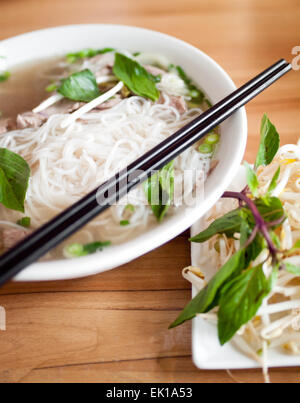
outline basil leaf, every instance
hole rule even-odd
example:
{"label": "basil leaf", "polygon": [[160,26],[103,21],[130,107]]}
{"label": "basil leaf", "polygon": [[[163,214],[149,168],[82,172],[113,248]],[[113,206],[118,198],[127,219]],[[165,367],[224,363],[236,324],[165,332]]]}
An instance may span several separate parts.
{"label": "basil leaf", "polygon": [[280,144],[280,138],[278,133],[275,127],[271,122],[266,114],[263,117],[261,125],[261,140],[259,149],[255,165],[256,169],[260,166],[265,166],[270,164],[273,160],[279,148]]}
{"label": "basil leaf", "polygon": [[[252,260],[253,262],[266,247],[266,242],[263,236],[259,232],[253,241],[249,244],[245,250],[245,267],[248,267]],[[241,208],[240,215],[243,219],[240,230],[240,242],[241,248],[245,248],[245,245],[248,241],[254,229],[254,224],[248,218],[253,217],[251,212],[245,208]]]}
{"label": "basil leaf", "polygon": [[174,161],[172,161],[155,174],[145,182],[144,187],[145,193],[152,210],[158,221],[162,221],[170,206],[174,196]]}
{"label": "basil leaf", "polygon": [[[248,207],[244,207],[246,208],[233,210],[222,217],[214,221],[208,228],[189,240],[192,242],[202,243],[208,240],[217,234],[224,234],[231,239],[235,233],[241,233],[241,226],[244,221],[247,225],[247,233],[245,238],[241,240],[241,244],[245,243],[255,225],[255,220],[252,213]],[[260,198],[255,201],[257,207],[262,216],[268,222],[274,221],[284,216],[284,210],[281,202],[278,198],[272,197],[265,198]]]}
{"label": "basil leaf", "polygon": [[247,182],[252,194],[253,194],[254,197],[258,197],[258,193],[259,185],[258,179],[256,174],[249,164],[246,162],[244,162],[244,165],[246,169]]}
{"label": "basil leaf", "polygon": [[187,305],[180,315],[172,325],[171,323],[170,329],[180,325],[186,321],[194,318],[198,314],[205,313],[209,311],[218,305],[218,296],[224,284],[234,276],[240,273],[244,268],[245,261],[244,260],[244,250],[238,250],[230,259],[218,272],[204,289]]}
{"label": "basil leaf", "polygon": [[30,168],[26,161],[20,156],[7,149],[0,148],[0,202],[6,207],[13,210],[24,212],[24,204],[30,176]]}
{"label": "basil leaf", "polygon": [[288,262],[284,262],[286,261],[283,262],[287,271],[291,273],[297,275],[295,276],[300,276],[300,266],[296,266]]}
{"label": "basil leaf", "polygon": [[67,62],[71,64],[76,62],[81,59],[87,58],[91,58],[98,55],[113,52],[116,50],[112,48],[105,48],[103,49],[96,50],[94,49],[85,49],[75,53],[71,53],[67,54]]}
{"label": "basil leaf", "polygon": [[[263,236],[259,233],[258,233],[253,241],[246,247],[245,252],[245,267],[248,267],[252,261],[254,261],[266,247],[266,242]],[[253,229],[247,222],[243,222],[241,226],[241,237],[240,241],[241,243],[241,247],[245,247],[245,245],[252,233]]]}
{"label": "basil leaf", "polygon": [[[222,217],[214,221],[208,228],[189,240],[192,242],[202,243],[208,240],[217,234],[224,234],[231,239],[235,233],[240,233],[242,223],[246,221],[247,227],[252,230],[255,225],[255,220],[252,213],[248,207],[244,207],[246,208],[233,210]],[[284,210],[281,202],[278,198],[272,197],[265,198],[260,198],[255,201],[256,206],[263,217],[267,222],[274,221],[284,216]],[[241,240],[242,246],[247,240],[249,233],[247,233],[247,238]]]}
{"label": "basil leaf", "polygon": [[267,193],[269,195],[273,194],[272,193],[275,189],[277,185],[278,180],[280,175],[281,169],[280,165],[273,177],[269,186]]}
{"label": "basil leaf", "polygon": [[240,232],[241,223],[243,219],[240,215],[240,209],[236,209],[228,213],[222,217],[216,220],[204,231],[189,240],[192,242],[202,243],[208,240],[217,234],[225,234],[227,237],[232,238],[234,234]]}
{"label": "basil leaf", "polygon": [[0,82],[2,82],[6,81],[11,77],[11,73],[7,71],[8,72],[0,73]]}
{"label": "basil leaf", "polygon": [[71,76],[67,78],[62,80],[62,83],[58,91],[62,95],[67,98],[74,101],[85,102],[89,102],[98,97],[100,93],[96,79],[94,75],[91,71],[87,69],[77,73],[72,74]]}
{"label": "basil leaf", "polygon": [[226,284],[221,293],[220,304],[218,315],[218,330],[220,343],[223,345],[231,339],[242,326],[250,321],[256,314],[262,303],[264,298],[270,293],[270,284],[268,279],[266,278],[261,265],[256,267],[248,269],[230,282],[231,283]]}
{"label": "basil leaf", "polygon": [[116,53],[115,62],[113,69],[114,74],[135,94],[139,96],[151,99],[152,101],[156,101],[160,98],[160,93],[156,87],[153,76],[148,73],[145,68],[135,61],[129,58],[122,54]]}
{"label": "basil leaf", "polygon": [[[283,217],[285,216],[284,208],[283,207],[282,203],[279,198],[275,197],[263,197],[265,198],[260,198],[255,201],[255,204],[259,211],[262,216],[266,222],[270,222],[278,220]],[[254,219],[253,217],[253,221],[254,223]]]}

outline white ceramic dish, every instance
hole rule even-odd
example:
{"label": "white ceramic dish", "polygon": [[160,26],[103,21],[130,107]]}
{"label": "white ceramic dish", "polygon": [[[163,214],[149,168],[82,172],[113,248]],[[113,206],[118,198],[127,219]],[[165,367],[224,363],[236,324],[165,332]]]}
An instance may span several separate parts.
{"label": "white ceramic dish", "polygon": [[[201,369],[237,369],[260,368],[257,363],[239,351],[233,344],[229,343],[222,347],[219,342],[216,326],[200,318],[193,319],[192,337],[193,359],[196,366]],[[269,367],[277,367],[300,366],[300,356],[293,356],[283,353],[279,350],[272,350],[268,356]],[[237,175],[229,189],[235,191],[241,191],[244,187],[246,183],[245,172],[244,168],[240,167]],[[192,246],[192,265],[197,266],[197,262],[199,258],[199,245],[194,243]],[[192,226],[192,237],[204,229],[202,219]],[[203,271],[208,280],[215,274],[210,272],[206,273]],[[193,295],[196,296],[196,290],[193,290]]]}
{"label": "white ceramic dish", "polygon": [[[25,34],[17,37],[2,41],[0,47],[5,53],[8,59],[8,68],[30,61],[68,53],[90,47],[97,48],[111,46],[115,48],[137,51],[154,52],[164,54],[175,64],[180,64],[195,81],[201,86],[214,104],[236,89],[231,79],[219,65],[199,50],[175,38],[160,33],[138,28],[112,25],[79,25],[47,29]],[[175,216],[166,219],[162,224],[133,240],[119,246],[112,246],[103,252],[76,260],[65,260],[34,264],[17,276],[16,281],[40,281],[69,279],[91,275],[117,267],[130,261],[154,249],[167,242],[188,228],[210,209],[231,182],[244,154],[247,137],[247,122],[245,110],[241,109],[221,126],[221,142],[219,152],[220,164],[207,181],[204,200],[193,208],[184,208]]]}

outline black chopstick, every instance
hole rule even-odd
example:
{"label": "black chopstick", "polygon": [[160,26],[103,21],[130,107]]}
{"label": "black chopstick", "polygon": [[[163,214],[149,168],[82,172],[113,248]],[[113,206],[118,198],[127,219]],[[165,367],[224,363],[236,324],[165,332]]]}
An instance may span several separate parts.
{"label": "black chopstick", "polygon": [[0,286],[5,283],[26,267],[36,261],[67,238],[77,231],[124,196],[132,189],[152,175],[156,171],[160,169],[229,117],[235,112],[292,69],[291,65],[284,60],[280,60],[269,68],[237,90],[154,148],[85,197],[43,226],[0,257]]}

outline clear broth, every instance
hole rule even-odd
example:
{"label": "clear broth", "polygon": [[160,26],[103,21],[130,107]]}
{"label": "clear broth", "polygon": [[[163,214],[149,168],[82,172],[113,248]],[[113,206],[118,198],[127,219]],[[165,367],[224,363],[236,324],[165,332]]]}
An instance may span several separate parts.
{"label": "clear broth", "polygon": [[59,61],[57,58],[48,60],[38,61],[19,66],[11,70],[11,76],[7,81],[0,83],[0,108],[3,117],[15,118],[19,114],[31,110],[38,105],[50,95],[45,90],[50,83],[49,77],[54,74],[58,69],[57,65]]}

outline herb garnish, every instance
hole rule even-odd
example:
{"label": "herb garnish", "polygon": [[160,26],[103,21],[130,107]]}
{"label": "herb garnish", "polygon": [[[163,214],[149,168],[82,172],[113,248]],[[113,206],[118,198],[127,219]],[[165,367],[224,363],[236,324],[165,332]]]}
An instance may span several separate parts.
{"label": "herb garnish", "polygon": [[29,217],[24,217],[20,219],[17,223],[19,225],[25,228],[30,228],[31,224],[31,218]]}
{"label": "herb garnish", "polygon": [[179,76],[184,82],[186,86],[188,89],[191,100],[189,103],[191,107],[195,107],[202,104],[204,101],[210,109],[212,107],[212,103],[207,99],[203,91],[200,90],[193,82],[188,76],[182,67],[171,64],[169,67],[169,71],[176,70]]}
{"label": "herb garnish", "polygon": [[171,205],[174,195],[174,161],[172,161],[151,177],[145,182],[144,187],[145,192],[146,196],[154,214],[159,222],[162,221],[167,212]]}
{"label": "herb garnish", "polygon": [[179,66],[177,66],[176,69],[180,78],[184,81],[189,91],[189,94],[192,99],[192,102],[199,104],[200,104],[204,101],[205,97],[204,93],[197,88],[192,82],[192,81],[187,75],[183,69]]}
{"label": "herb garnish", "polygon": [[[300,275],[300,268],[293,265],[286,260],[288,256],[300,247],[299,240],[291,251],[285,251],[280,248],[280,241],[276,234],[275,230],[282,225],[286,217],[281,201],[271,195],[276,186],[280,173],[279,169],[275,174],[266,193],[261,195],[259,191],[259,184],[257,176],[257,168],[262,165],[266,166],[272,162],[279,148],[279,136],[275,128],[266,115],[263,116],[261,127],[261,140],[254,170],[250,165],[246,164],[248,186],[241,193],[235,192],[225,192],[223,197],[239,199],[240,207],[230,212],[213,222],[207,229],[191,239],[192,242],[204,242],[218,234],[224,234],[229,238],[234,238],[235,234],[240,233],[240,248],[218,272],[208,284],[185,308],[177,319],[170,327],[175,327],[193,318],[198,314],[206,313],[218,306],[218,328],[219,340],[222,345],[231,340],[238,330],[245,324],[255,317],[264,299],[271,291],[277,278],[278,270],[285,269],[296,275]],[[272,265],[272,272],[268,275],[264,273],[262,264],[254,267],[253,263],[265,248],[269,251],[267,260]]]}
{"label": "herb garnish", "polygon": [[128,220],[121,220],[120,222],[120,226],[126,226],[130,225],[130,221]]}
{"label": "herb garnish", "polygon": [[85,49],[75,53],[71,53],[67,54],[67,62],[71,64],[75,63],[76,62],[81,59],[87,58],[91,58],[98,55],[113,52],[116,50],[112,48],[105,48],[103,49],[96,50],[94,49]]}
{"label": "herb garnish", "polygon": [[0,202],[6,207],[13,210],[24,212],[24,204],[30,176],[30,168],[26,161],[20,156],[7,149],[0,148]]}
{"label": "herb garnish", "polygon": [[65,254],[70,258],[76,258],[86,256],[90,254],[94,254],[94,253],[102,251],[105,247],[111,246],[111,242],[107,241],[108,242],[95,242],[83,245],[78,243],[72,244],[66,247],[65,250]]}
{"label": "herb garnish", "polygon": [[67,78],[62,80],[62,84],[57,90],[60,94],[69,99],[74,101],[85,102],[90,102],[94,99],[100,96],[100,91],[95,77],[93,73],[88,69],[73,74]]}
{"label": "herb garnish", "polygon": [[269,117],[265,114],[263,117],[261,124],[261,140],[259,149],[255,165],[256,169],[260,166],[265,166],[270,164],[275,156],[279,148],[280,142],[280,138],[278,133],[275,127],[268,118]]}
{"label": "herb garnish", "polygon": [[0,82],[2,82],[6,81],[11,77],[11,73],[7,71],[6,72],[0,73]]}
{"label": "herb garnish", "polygon": [[114,66],[113,71],[120,81],[121,81],[135,94],[139,96],[151,99],[152,101],[156,101],[160,98],[160,93],[156,87],[157,78],[147,72],[145,68],[142,65],[120,53],[116,53]]}
{"label": "herb garnish", "polygon": [[58,84],[54,83],[53,83],[49,85],[45,88],[46,93],[47,92],[52,92],[56,91],[59,87]]}

